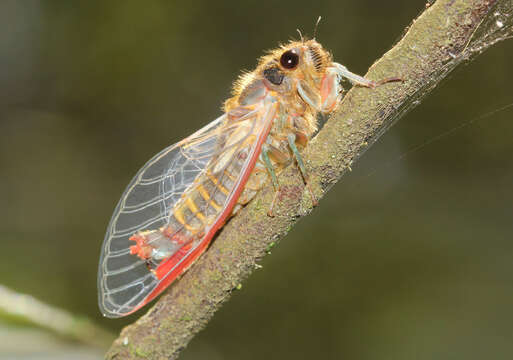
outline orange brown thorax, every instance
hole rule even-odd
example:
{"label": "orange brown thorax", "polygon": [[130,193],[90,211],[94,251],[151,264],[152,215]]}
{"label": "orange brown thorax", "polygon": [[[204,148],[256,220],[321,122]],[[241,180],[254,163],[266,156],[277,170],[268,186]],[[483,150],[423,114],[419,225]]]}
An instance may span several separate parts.
{"label": "orange brown thorax", "polygon": [[[296,145],[300,148],[306,147],[308,141],[317,129],[317,116],[319,112],[327,113],[333,110],[337,104],[340,96],[339,77],[333,70],[332,55],[314,40],[291,42],[272,51],[259,59],[257,67],[254,71],[243,74],[235,83],[233,90],[233,96],[224,103],[224,112],[230,116],[231,112],[240,111],[240,107],[252,107],[270,94],[279,104],[279,109],[266,142],[269,149],[269,156],[274,170],[278,173],[293,160],[294,155],[288,141],[288,136],[294,136]],[[270,176],[268,167],[260,156],[246,187],[238,202],[242,206],[251,200],[259,189],[263,187],[268,181]],[[237,206],[234,213],[241,207]]]}
{"label": "orange brown thorax", "polygon": [[[303,42],[293,42],[272,51],[259,59],[257,67],[254,71],[243,74],[235,83],[233,89],[233,96],[225,102],[224,109],[227,114],[235,108],[251,105],[257,102],[269,92],[273,93],[282,106],[285,113],[292,117],[303,117],[304,121],[293,126],[310,137],[317,128],[316,114],[319,110],[320,101],[321,84],[326,74],[326,69],[331,65],[332,57],[315,39]],[[300,90],[318,105],[316,109],[303,98],[299,91]]]}

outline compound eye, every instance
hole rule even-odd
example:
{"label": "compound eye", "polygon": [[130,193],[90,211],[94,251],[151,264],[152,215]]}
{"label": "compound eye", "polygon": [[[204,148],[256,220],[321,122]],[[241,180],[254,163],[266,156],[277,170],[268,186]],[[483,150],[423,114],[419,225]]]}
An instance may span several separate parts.
{"label": "compound eye", "polygon": [[296,49],[292,49],[287,51],[283,53],[280,59],[280,63],[283,68],[291,70],[297,67],[297,66],[299,62],[299,56]]}

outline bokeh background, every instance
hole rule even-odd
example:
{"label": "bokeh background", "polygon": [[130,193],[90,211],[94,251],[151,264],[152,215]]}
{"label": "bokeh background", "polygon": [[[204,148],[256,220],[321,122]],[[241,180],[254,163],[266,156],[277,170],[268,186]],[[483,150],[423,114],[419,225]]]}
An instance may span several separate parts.
{"label": "bokeh background", "polygon": [[[96,276],[99,251],[110,216],[126,184],[148,158],[217,117],[231,85],[242,69],[252,69],[263,51],[296,36],[296,27],[311,36],[317,16],[323,15],[316,38],[333,52],[335,59],[360,75],[396,41],[425,4],[425,0],[266,1],[27,1],[3,0],[0,4],[0,226],[1,233],[0,284],[93,320],[114,334],[145,311],[121,320],[102,319],[97,307]],[[469,359],[510,359],[513,355],[513,204],[513,108],[493,112],[513,102],[513,40],[491,49],[467,66],[463,66],[378,141],[308,217],[302,220],[262,263],[263,268],[252,275],[184,352],[182,359]],[[0,358],[57,358],[66,350],[66,358],[101,358],[102,350],[84,350],[83,346],[46,335],[34,347],[32,336],[23,340],[23,327],[1,319]],[[453,129],[448,136],[435,137]]]}

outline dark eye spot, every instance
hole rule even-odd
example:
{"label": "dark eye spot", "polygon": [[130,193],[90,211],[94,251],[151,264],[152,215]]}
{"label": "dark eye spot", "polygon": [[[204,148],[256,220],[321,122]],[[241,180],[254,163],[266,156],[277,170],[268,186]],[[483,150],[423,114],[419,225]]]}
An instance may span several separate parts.
{"label": "dark eye spot", "polygon": [[276,85],[280,85],[282,82],[284,77],[283,73],[277,68],[275,67],[272,67],[265,69],[263,73],[264,77],[273,84]]}
{"label": "dark eye spot", "polygon": [[293,49],[287,51],[283,53],[280,59],[280,63],[283,68],[288,69],[293,69],[298,65],[299,61],[299,56],[296,51],[297,50]]}

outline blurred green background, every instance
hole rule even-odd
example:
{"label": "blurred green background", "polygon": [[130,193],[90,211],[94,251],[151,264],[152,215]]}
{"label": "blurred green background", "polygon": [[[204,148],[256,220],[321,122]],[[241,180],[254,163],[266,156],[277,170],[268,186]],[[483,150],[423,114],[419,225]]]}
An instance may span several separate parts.
{"label": "blurred green background", "polygon": [[[122,321],[103,319],[97,309],[96,272],[101,243],[114,206],[134,173],[154,154],[216,118],[234,80],[242,69],[252,69],[263,51],[297,36],[296,27],[311,36],[317,16],[323,15],[316,39],[333,52],[335,59],[360,75],[394,43],[426,3],[420,0],[265,1],[27,1],[3,0],[0,6],[0,224],[2,251],[0,255],[0,283],[76,314],[85,315],[114,332],[143,314],[144,310]],[[183,359],[467,359],[511,359],[513,355],[513,221],[513,109],[499,111],[399,159],[407,150],[490,111],[513,102],[512,42],[501,43],[455,73],[377,142],[310,215],[301,221],[262,263],[263,269],[255,272],[181,355]]]}

